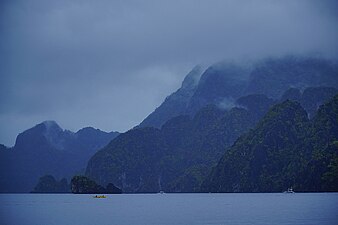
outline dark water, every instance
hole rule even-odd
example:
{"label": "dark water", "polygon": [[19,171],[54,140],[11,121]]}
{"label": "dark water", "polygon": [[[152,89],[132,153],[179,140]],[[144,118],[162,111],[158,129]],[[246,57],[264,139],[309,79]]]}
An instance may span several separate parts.
{"label": "dark water", "polygon": [[0,225],[7,225],[127,225],[167,225],[171,224],[184,225],[198,224],[203,225],[211,224],[216,225],[278,225],[334,225],[338,224],[338,193],[298,193],[294,194],[136,194],[110,195],[105,199],[95,199],[90,195],[56,194],[0,194]]}

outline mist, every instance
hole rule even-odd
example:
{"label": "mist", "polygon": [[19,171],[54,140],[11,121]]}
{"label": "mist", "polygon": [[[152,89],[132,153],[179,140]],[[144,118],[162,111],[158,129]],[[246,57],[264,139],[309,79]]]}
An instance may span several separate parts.
{"label": "mist", "polygon": [[289,54],[310,54],[336,59],[338,55],[338,4],[334,1],[315,1],[301,0],[271,1],[267,0],[257,1],[215,1],[99,1],[13,1],[0,2],[0,125],[0,142],[9,146],[13,145],[17,134],[45,120],[55,120],[64,128],[74,131],[86,126],[92,126],[107,131],[126,131],[139,123],[163,101],[165,97],[177,89],[187,73],[197,64],[207,66],[220,60],[253,60],[265,57]]}

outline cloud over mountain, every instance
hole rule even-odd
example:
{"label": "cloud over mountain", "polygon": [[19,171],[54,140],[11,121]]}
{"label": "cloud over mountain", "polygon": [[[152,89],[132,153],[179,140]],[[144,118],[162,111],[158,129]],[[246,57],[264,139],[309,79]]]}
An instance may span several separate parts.
{"label": "cloud over mountain", "polygon": [[152,1],[141,2],[135,1],[31,1],[19,1],[2,1],[0,7],[0,49],[2,53],[0,57],[0,142],[12,146],[16,134],[40,121],[51,119],[60,121],[61,125],[73,130],[90,125],[106,130],[126,130],[137,124],[160,104],[166,96],[178,87],[184,75],[188,73],[193,66],[200,63],[210,64],[212,62],[225,59],[236,60],[244,58],[248,60],[253,58],[292,53],[311,54],[321,54],[327,57],[338,57],[337,6],[336,1],[266,1],[173,1],[168,2]]}

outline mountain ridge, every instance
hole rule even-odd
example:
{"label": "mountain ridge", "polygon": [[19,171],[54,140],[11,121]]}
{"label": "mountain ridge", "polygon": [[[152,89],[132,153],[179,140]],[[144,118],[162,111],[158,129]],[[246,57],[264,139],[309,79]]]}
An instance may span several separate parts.
{"label": "mountain ridge", "polygon": [[[338,151],[338,145],[334,144],[337,140],[338,128],[338,94],[328,102],[321,106],[313,119],[309,119],[306,112],[299,103],[287,100],[274,106],[257,125],[254,129],[241,136],[228,151],[227,150],[215,168],[214,166],[211,173],[201,186],[201,190],[205,192],[280,192],[291,186],[298,191],[337,191],[338,187],[334,172],[330,173],[333,163],[337,161]],[[336,170],[335,166],[332,170]]]}
{"label": "mountain ridge", "polygon": [[86,166],[87,160],[99,149],[103,147],[120,133],[114,132],[107,133],[93,128],[87,128],[81,129],[75,133],[67,130],[63,130],[55,121],[44,121],[23,132],[18,135],[14,146],[10,148],[4,147],[0,153],[0,160],[3,165],[0,171],[0,192],[28,192],[32,191],[39,178],[47,174],[60,178],[64,177],[69,178]]}
{"label": "mountain ridge", "polygon": [[302,91],[308,87],[329,87],[338,88],[338,64],[336,61],[325,59],[318,57],[295,55],[288,55],[281,57],[273,57],[261,59],[248,64],[243,64],[232,62],[221,62],[213,64],[203,71],[199,70],[199,82],[194,84],[188,92],[181,91],[183,86],[174,93],[167,97],[163,103],[157,107],[155,111],[149,114],[145,120],[140,123],[139,127],[153,126],[159,128],[169,119],[179,115],[189,115],[193,116],[199,109],[209,104],[222,105],[230,109],[236,104],[235,100],[241,97],[253,94],[261,94],[278,101],[286,91],[291,88],[296,88]]}
{"label": "mountain ridge", "polygon": [[[275,100],[261,94],[254,94],[238,98],[233,108],[227,109],[214,105],[208,105],[199,110],[194,116],[188,115],[177,116],[169,120],[160,128],[136,128],[123,134],[93,156],[87,166],[86,175],[102,185],[112,182],[128,193],[141,192],[157,192],[161,190],[168,192],[199,192],[199,186],[219,160],[232,144],[237,142],[239,137],[255,127],[263,116],[267,116],[275,104],[280,104],[280,100]],[[309,121],[308,114],[299,103],[294,103],[289,100],[284,101],[294,106],[301,114],[300,121]],[[331,89],[322,88],[322,98],[319,98],[323,105]],[[154,142],[155,146],[149,146],[143,142]],[[310,88],[309,92],[318,93],[315,89]],[[288,113],[279,121],[286,120]],[[270,134],[272,141],[275,134]],[[284,135],[290,135],[287,130]],[[296,120],[290,124],[297,124]],[[293,116],[292,109],[289,113]],[[298,135],[304,135],[301,131]],[[273,126],[283,126],[277,124]]]}

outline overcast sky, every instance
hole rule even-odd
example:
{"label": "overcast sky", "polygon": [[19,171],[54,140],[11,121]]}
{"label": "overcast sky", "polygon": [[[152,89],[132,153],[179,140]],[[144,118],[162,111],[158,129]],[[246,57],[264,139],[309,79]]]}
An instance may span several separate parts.
{"label": "overcast sky", "polygon": [[333,1],[288,0],[284,1],[271,0],[253,1],[246,0],[204,1],[193,0],[177,1],[89,1],[81,0],[77,1],[61,0],[54,1],[2,0],[0,4],[0,143],[13,146],[17,134],[45,120],[56,120],[63,128],[75,131],[86,126],[91,126],[107,131],[125,131],[139,123],[161,103],[165,97],[179,87],[181,82],[190,69],[197,64],[208,65],[219,60],[246,59],[291,53],[314,54],[322,54],[327,57],[338,57],[337,3]]}

